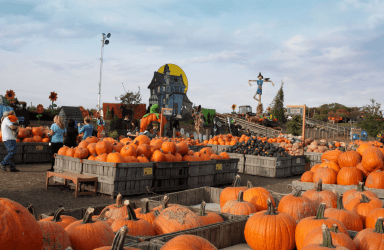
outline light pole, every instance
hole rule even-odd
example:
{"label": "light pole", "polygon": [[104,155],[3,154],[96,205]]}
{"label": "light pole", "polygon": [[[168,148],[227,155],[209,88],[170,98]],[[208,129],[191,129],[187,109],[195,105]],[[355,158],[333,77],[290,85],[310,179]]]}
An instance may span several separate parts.
{"label": "light pole", "polygon": [[97,106],[99,114],[102,116],[103,114],[103,110],[102,112],[100,104],[101,94],[101,87],[102,73],[103,57],[104,45],[108,45],[109,44],[109,40],[106,39],[111,37],[111,33],[105,34],[106,33],[102,33],[102,37],[103,36],[101,41],[102,41],[101,51],[100,66],[100,76],[99,87],[98,104]]}

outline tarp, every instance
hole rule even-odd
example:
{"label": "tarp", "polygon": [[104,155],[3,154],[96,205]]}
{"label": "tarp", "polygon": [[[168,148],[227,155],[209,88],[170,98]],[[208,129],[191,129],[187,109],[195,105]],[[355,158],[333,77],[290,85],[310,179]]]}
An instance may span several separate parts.
{"label": "tarp", "polygon": [[1,104],[0,105],[0,117],[2,117],[4,112],[13,110],[13,108],[9,106]]}

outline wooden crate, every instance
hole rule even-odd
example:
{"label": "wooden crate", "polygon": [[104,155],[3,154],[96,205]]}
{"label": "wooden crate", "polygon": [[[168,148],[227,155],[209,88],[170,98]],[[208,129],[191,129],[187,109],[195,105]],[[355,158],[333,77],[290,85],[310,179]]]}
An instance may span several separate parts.
{"label": "wooden crate", "polygon": [[[327,184],[322,184],[322,188],[325,190],[335,190],[337,193],[342,194],[347,191],[351,189],[356,189],[357,185],[347,185]],[[298,181],[293,181],[292,184],[293,187],[299,187],[304,191],[311,189],[314,189],[315,183],[311,183]],[[377,194],[380,199],[384,201],[384,189],[376,189],[365,187],[364,186],[365,190],[369,190]]]}
{"label": "wooden crate", "polygon": [[232,153],[228,153],[229,157],[235,159],[239,159],[238,166],[238,172],[240,173],[244,173],[245,161],[245,154]]}
{"label": "wooden crate", "polygon": [[246,174],[276,178],[281,177],[287,177],[292,175],[292,166],[291,168],[292,161],[292,157],[264,157],[260,156],[246,155],[245,158],[245,167],[244,174]]}
{"label": "wooden crate", "polygon": [[188,177],[188,189],[201,187],[206,186],[213,186],[214,184],[215,172],[215,161],[202,161],[198,162],[189,162]]}
{"label": "wooden crate", "polygon": [[237,159],[231,158],[233,159],[220,160],[216,160],[215,177],[214,184],[216,185],[231,184],[236,175],[238,171],[238,165],[239,159]]}
{"label": "wooden crate", "polygon": [[194,152],[198,152],[203,148],[207,146],[202,146],[190,145],[189,148],[189,150],[193,150]]}
{"label": "wooden crate", "polygon": [[229,147],[232,147],[229,145],[217,145],[217,154],[221,154],[219,153],[223,152],[223,150]]}
{"label": "wooden crate", "polygon": [[[152,162],[148,163],[114,163],[102,162],[87,160],[83,160],[83,174],[98,177],[98,193],[109,194],[113,199],[119,192],[123,195],[127,195],[144,194],[149,193],[153,185],[155,163]],[[93,188],[86,185],[86,189]]]}
{"label": "wooden crate", "polygon": [[207,144],[207,146],[211,147],[212,151],[216,153],[217,153],[218,145],[212,144]]}
{"label": "wooden crate", "polygon": [[53,158],[53,155],[50,153],[34,153],[28,154],[30,153],[24,153],[23,156],[23,162],[26,163],[40,163],[51,162]]}
{"label": "wooden crate", "polygon": [[292,168],[292,175],[300,175],[304,173],[305,172],[306,156],[304,155],[300,155],[302,156],[292,156],[292,164],[291,162]]}
{"label": "wooden crate", "polygon": [[187,189],[188,187],[188,168],[189,170],[188,162],[157,162],[154,172],[154,179],[153,186],[154,192],[164,192],[180,190]]}
{"label": "wooden crate", "polygon": [[309,158],[310,162],[310,167],[312,167],[317,164],[321,164],[321,159],[322,153],[305,152],[304,155]]}
{"label": "wooden crate", "polygon": [[31,143],[24,143],[24,149],[23,153],[30,154],[36,154],[49,153],[51,152],[51,148],[49,145],[49,143],[35,142]]}
{"label": "wooden crate", "polygon": [[153,242],[149,242],[131,243],[126,243],[126,241],[124,246],[127,247],[136,248],[142,250],[160,250],[163,246],[166,243],[162,242],[155,241]]}
{"label": "wooden crate", "polygon": [[76,173],[80,174],[83,173],[83,160],[81,159],[55,154],[55,169],[64,171],[69,172]]}

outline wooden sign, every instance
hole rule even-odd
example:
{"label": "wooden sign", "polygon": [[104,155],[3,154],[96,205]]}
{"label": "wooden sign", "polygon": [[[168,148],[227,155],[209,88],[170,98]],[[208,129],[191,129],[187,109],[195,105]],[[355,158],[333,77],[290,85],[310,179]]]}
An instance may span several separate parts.
{"label": "wooden sign", "polygon": [[292,113],[296,115],[300,115],[303,117],[302,130],[302,139],[301,139],[303,143],[303,154],[304,156],[305,138],[305,119],[306,105],[287,105],[287,115],[290,111],[291,114],[293,110],[296,113]]}

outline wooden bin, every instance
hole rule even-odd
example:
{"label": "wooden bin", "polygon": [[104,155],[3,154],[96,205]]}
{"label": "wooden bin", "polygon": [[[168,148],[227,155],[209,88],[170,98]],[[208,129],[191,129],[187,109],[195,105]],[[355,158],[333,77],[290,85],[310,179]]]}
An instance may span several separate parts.
{"label": "wooden bin", "polygon": [[229,145],[217,145],[217,154],[221,154],[219,153],[223,152],[223,150],[229,147],[232,147]]}
{"label": "wooden bin", "polygon": [[292,175],[292,166],[291,168],[292,161],[292,157],[264,157],[260,156],[246,155],[245,158],[245,167],[244,174],[248,174],[253,175],[269,177],[287,177]]}
{"label": "wooden bin", "polygon": [[292,164],[291,162],[292,168],[292,175],[300,175],[304,173],[305,171],[306,157],[305,155],[301,155],[299,156],[292,156]]}
{"label": "wooden bin", "polygon": [[56,172],[68,172],[80,174],[83,172],[83,160],[81,159],[55,154],[55,170],[57,169],[58,171]]}
{"label": "wooden bin", "polygon": [[215,172],[215,161],[202,161],[198,162],[189,162],[188,177],[188,189],[201,187],[206,186],[213,186],[214,184]]}
{"label": "wooden bin", "polygon": [[193,150],[194,152],[198,152],[203,148],[207,146],[202,146],[190,145],[189,148],[189,150]]}
{"label": "wooden bin", "polygon": [[155,163],[152,162],[148,163],[117,163],[101,162],[89,160],[83,160],[83,174],[98,177],[98,185],[97,190],[99,193],[108,194],[113,198],[119,193],[123,195],[130,195],[150,193],[153,185]]}
{"label": "wooden bin", "polygon": [[232,153],[228,153],[229,157],[235,159],[239,159],[238,166],[238,172],[240,173],[244,173],[245,161],[245,154]]}
{"label": "wooden bin", "polygon": [[188,187],[188,162],[157,162],[156,167],[154,171],[154,179],[153,186],[154,192],[164,192],[180,190],[187,189]]}
{"label": "wooden bin", "polygon": [[[151,241],[155,240],[165,242],[179,235],[186,234],[196,235],[204,238],[208,240],[219,249],[242,243],[245,243],[244,232],[245,225],[248,218],[248,216],[242,216],[219,213],[218,214],[222,216],[224,220],[224,222],[217,223],[209,225],[158,236],[148,237],[137,237],[142,241]],[[202,200],[208,203],[220,203],[220,195],[223,189],[212,187],[202,187],[193,189],[192,189],[166,194],[169,198],[169,204],[177,204],[185,206],[191,206],[201,204]],[[150,209],[159,205],[164,198],[164,195],[149,198],[149,207]],[[189,207],[193,211],[198,212],[199,209]]]}
{"label": "wooden bin", "polygon": [[[17,143],[17,149],[16,153],[14,157],[15,164],[18,164],[23,163],[23,158],[24,144],[26,143]],[[4,143],[0,143],[0,161],[1,161],[5,158],[8,153],[8,152]]]}
{"label": "wooden bin", "polygon": [[34,142],[36,143],[24,143],[23,152],[23,162],[26,163],[34,163],[51,162],[53,157],[53,156],[51,152],[51,148],[48,143]]}
{"label": "wooden bin", "polygon": [[317,164],[321,164],[321,159],[322,153],[306,152],[305,151],[304,155],[309,158],[310,162],[310,167],[312,168],[313,166]]}
{"label": "wooden bin", "polygon": [[207,144],[208,147],[211,147],[212,151],[216,153],[217,153],[218,145],[212,144]]}
{"label": "wooden bin", "polygon": [[216,185],[231,184],[236,175],[238,171],[238,165],[239,159],[237,159],[231,158],[233,159],[220,160],[216,160],[215,177],[214,184]]}

